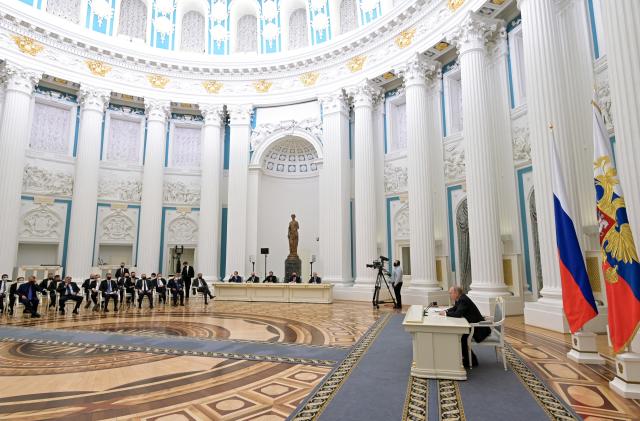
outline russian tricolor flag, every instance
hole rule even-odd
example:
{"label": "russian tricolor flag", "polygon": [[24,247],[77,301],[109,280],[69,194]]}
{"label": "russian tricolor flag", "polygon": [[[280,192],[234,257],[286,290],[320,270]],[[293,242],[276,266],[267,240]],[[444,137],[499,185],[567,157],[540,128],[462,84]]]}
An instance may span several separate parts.
{"label": "russian tricolor flag", "polygon": [[571,332],[574,333],[582,328],[584,324],[596,316],[598,312],[593,295],[580,245],[577,236],[565,188],[565,184],[560,165],[552,127],[550,127],[552,135],[552,171],[556,236],[562,287],[563,308],[568,321]]}

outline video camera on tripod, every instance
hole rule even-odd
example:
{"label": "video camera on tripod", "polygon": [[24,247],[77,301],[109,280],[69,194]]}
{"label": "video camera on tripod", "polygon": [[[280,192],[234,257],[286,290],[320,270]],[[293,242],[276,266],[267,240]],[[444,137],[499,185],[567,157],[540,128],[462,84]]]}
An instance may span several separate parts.
{"label": "video camera on tripod", "polygon": [[379,301],[379,293],[383,281],[389,293],[395,308],[396,304],[396,301],[393,293],[392,293],[386,278],[385,275],[390,273],[384,268],[384,263],[389,261],[388,257],[380,256],[379,259],[374,260],[371,264],[366,264],[367,268],[378,270],[378,272],[375,283],[373,297],[372,301],[373,307],[378,308],[380,303],[384,303],[386,301]]}

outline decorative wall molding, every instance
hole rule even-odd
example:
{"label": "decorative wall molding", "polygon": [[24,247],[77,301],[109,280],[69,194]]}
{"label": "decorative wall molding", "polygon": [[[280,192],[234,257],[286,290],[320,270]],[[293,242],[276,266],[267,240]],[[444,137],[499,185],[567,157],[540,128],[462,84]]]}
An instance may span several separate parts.
{"label": "decorative wall molding", "polygon": [[445,181],[447,183],[464,179],[466,174],[466,170],[464,146],[464,142],[460,141],[459,142],[451,143],[444,146],[444,163]]}
{"label": "decorative wall molding", "polygon": [[49,240],[59,242],[63,236],[64,230],[64,223],[53,209],[51,204],[45,203],[34,204],[32,209],[28,210],[24,215],[20,226],[20,240],[38,240],[40,241]]}
{"label": "decorative wall molding", "polygon": [[192,244],[197,243],[198,227],[197,222],[186,213],[182,212],[178,212],[176,218],[170,221],[167,226],[168,240],[168,244]]}
{"label": "decorative wall molding", "polygon": [[514,127],[513,130],[512,140],[513,150],[513,158],[515,162],[527,162],[531,161],[531,156],[530,133],[529,127]]}
{"label": "decorative wall molding", "polygon": [[294,133],[295,130],[301,130],[306,132],[317,138],[318,140],[322,141],[322,137],[323,129],[321,119],[308,118],[300,121],[292,120],[286,120],[275,123],[267,123],[256,126],[252,131],[250,141],[252,150],[256,150],[263,141],[275,133],[282,133],[283,135],[289,133]]}
{"label": "decorative wall molding", "polygon": [[125,242],[129,243],[135,240],[136,226],[137,225],[127,214],[127,209],[118,209],[112,208],[107,216],[102,221],[100,226],[101,230],[100,240],[108,242]]}
{"label": "decorative wall molding", "polygon": [[600,108],[603,115],[604,121],[609,132],[614,132],[614,122],[613,117],[611,96],[608,78],[601,81],[596,84],[596,96],[597,102]]}
{"label": "decorative wall molding", "polygon": [[408,170],[406,165],[400,166],[393,165],[390,163],[385,163],[384,170],[384,183],[385,193],[389,194],[394,193],[406,192],[408,187]]}
{"label": "decorative wall molding", "polygon": [[200,186],[196,183],[190,183],[188,184],[182,181],[165,181],[163,192],[163,199],[165,203],[197,205],[200,201]]}
{"label": "decorative wall molding", "polygon": [[22,189],[23,193],[29,194],[68,197],[72,196],[73,188],[73,175],[67,172],[51,170],[27,164],[24,168]]}
{"label": "decorative wall molding", "polygon": [[394,239],[397,240],[410,239],[410,212],[409,203],[405,203],[396,213],[394,219]]}
{"label": "decorative wall molding", "polygon": [[131,179],[118,177],[110,173],[106,174],[102,173],[99,180],[98,187],[98,197],[102,200],[114,200],[128,202],[141,202],[142,182],[138,179]]}

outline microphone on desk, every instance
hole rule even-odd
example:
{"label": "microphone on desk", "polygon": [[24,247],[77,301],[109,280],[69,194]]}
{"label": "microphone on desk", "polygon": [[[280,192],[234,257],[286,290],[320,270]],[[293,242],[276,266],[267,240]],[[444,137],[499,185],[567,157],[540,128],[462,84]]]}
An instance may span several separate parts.
{"label": "microphone on desk", "polygon": [[432,301],[425,309],[423,313],[425,317],[426,316],[428,315],[428,311],[431,307],[436,306],[437,306],[437,301]]}

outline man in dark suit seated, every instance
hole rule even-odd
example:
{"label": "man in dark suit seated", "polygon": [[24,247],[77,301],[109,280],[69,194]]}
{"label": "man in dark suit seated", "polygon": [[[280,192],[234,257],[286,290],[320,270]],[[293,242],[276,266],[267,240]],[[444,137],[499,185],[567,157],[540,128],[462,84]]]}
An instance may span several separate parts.
{"label": "man in dark suit seated", "polygon": [[166,303],[167,280],[163,277],[161,273],[156,274],[152,272],[151,277],[151,281],[154,283],[156,291],[159,296],[159,303]]}
{"label": "man in dark suit seated", "polygon": [[125,267],[125,263],[123,261],[120,265],[120,267],[116,270],[115,277],[117,279],[121,278],[125,276],[125,273],[129,273],[129,269]]}
{"label": "man in dark suit seated", "polygon": [[24,281],[24,277],[18,277],[16,281],[17,282],[12,283],[9,288],[9,309],[8,313],[9,315],[13,315],[13,309],[15,305],[17,293],[18,285],[21,285]]}
{"label": "man in dark suit seated", "polygon": [[231,275],[228,282],[236,283],[240,283],[242,282],[242,278],[243,277],[239,276],[238,271],[234,271],[232,277]]}
{"label": "man in dark suit seated", "polygon": [[[454,286],[449,289],[450,300],[455,303],[452,307],[440,313],[449,317],[460,318],[464,318],[470,323],[477,323],[485,320],[476,306],[470,298],[463,292],[462,288],[458,286]],[[482,342],[486,337],[490,335],[491,331],[490,327],[475,327],[473,337],[476,342]],[[464,368],[469,368],[468,353],[468,346],[467,342],[469,334],[464,334],[461,339],[461,343],[463,362]],[[475,368],[478,364],[476,356],[472,351],[472,359],[471,363]]]}
{"label": "man in dark suit seated", "polygon": [[256,272],[252,272],[250,277],[245,281],[248,283],[259,283],[260,281],[259,277],[254,273]]}
{"label": "man in dark suit seated", "polygon": [[317,274],[317,272],[313,272],[312,276],[310,277],[309,282],[310,283],[320,284],[321,283],[321,279]]}
{"label": "man in dark suit seated", "polygon": [[72,314],[78,314],[78,310],[83,300],[82,296],[78,295],[80,288],[76,284],[72,282],[72,278],[70,276],[66,276],[63,283],[60,283],[57,290],[60,296],[59,303],[59,310],[61,315],[65,315],[65,305],[68,300],[75,301],[75,306]]}
{"label": "man in dark suit seated", "polygon": [[133,272],[131,276],[125,275],[124,290],[126,302],[128,305],[129,303],[133,305],[135,300],[135,287],[139,278],[135,277],[135,272]]}
{"label": "man in dark suit seated", "polygon": [[277,283],[278,281],[276,275],[275,277],[272,271],[269,271],[269,275],[264,279],[263,283]]}
{"label": "man in dark suit seated", "polygon": [[31,313],[31,318],[36,318],[41,317],[37,310],[39,302],[38,298],[37,293],[43,291],[36,283],[36,277],[32,275],[28,278],[28,282],[21,285],[17,289],[17,294],[21,303],[25,306],[25,312]]}
{"label": "man in dark suit seated", "polygon": [[2,276],[0,282],[0,313],[4,312],[4,303],[6,295],[9,293],[10,287],[10,281],[7,274],[2,274]]}
{"label": "man in dark suit seated", "polygon": [[108,275],[108,279],[103,280],[100,284],[99,288],[103,295],[104,299],[104,311],[108,313],[108,303],[111,298],[114,302],[114,311],[117,311],[118,301],[118,295],[119,297],[117,282],[109,277]]}
{"label": "man in dark suit seated", "polygon": [[185,295],[184,292],[185,286],[181,274],[177,273],[174,278],[169,280],[168,287],[172,295],[172,305],[177,307],[177,302],[178,296],[180,299],[180,305],[184,307],[184,299]]}
{"label": "man in dark suit seated", "polygon": [[143,298],[147,295],[150,305],[150,309],[153,309],[153,298],[152,291],[155,285],[149,280],[147,278],[145,273],[141,273],[141,278],[137,280],[135,288],[138,292],[138,308],[141,309]]}
{"label": "man in dark suit seated", "polygon": [[197,278],[193,281],[196,288],[196,291],[202,293],[204,297],[205,306],[208,304],[208,298],[213,299],[215,296],[212,295],[206,281],[203,277],[203,273],[198,273]]}
{"label": "man in dark suit seated", "polygon": [[[85,279],[81,286],[84,292],[86,303],[84,308],[89,308],[90,304],[92,300],[94,304],[94,311],[98,310],[97,299],[98,294],[97,289],[98,286],[95,279],[97,275],[92,273],[89,278]],[[111,274],[107,274],[108,277]]]}
{"label": "man in dark suit seated", "polygon": [[287,281],[287,283],[301,283],[302,281],[302,279],[298,276],[296,272],[293,272]]}
{"label": "man in dark suit seated", "polygon": [[54,276],[53,272],[49,272],[47,277],[40,282],[39,287],[42,295],[49,294],[49,308],[55,308],[56,300],[56,293],[58,284],[60,281],[60,276],[56,275]]}

